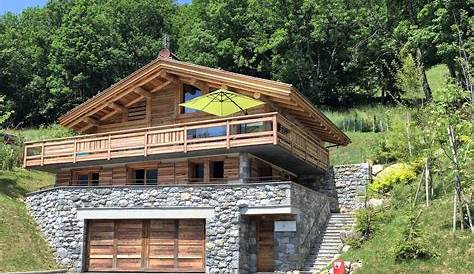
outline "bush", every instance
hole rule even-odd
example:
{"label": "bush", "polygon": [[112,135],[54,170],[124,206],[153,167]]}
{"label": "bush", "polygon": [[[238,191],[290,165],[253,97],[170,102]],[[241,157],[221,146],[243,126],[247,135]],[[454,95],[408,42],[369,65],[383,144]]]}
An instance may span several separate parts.
{"label": "bush", "polygon": [[373,237],[374,233],[376,232],[381,215],[377,210],[371,207],[370,207],[360,209],[355,212],[355,219],[356,219],[355,223],[354,232],[347,236],[344,242],[354,248],[359,248],[366,241]]}
{"label": "bush", "polygon": [[419,218],[421,214],[421,210],[418,214],[411,212],[408,215],[408,221],[406,227],[403,232],[403,238],[398,242],[394,248],[394,254],[397,261],[411,260],[416,259],[427,259],[439,256],[431,247],[430,249],[430,244],[424,236],[423,238],[423,234],[419,227]]}
{"label": "bush", "polygon": [[17,166],[19,162],[19,147],[15,145],[8,145],[1,143],[0,144],[0,170],[9,170],[13,169],[13,167]]}
{"label": "bush", "polygon": [[415,168],[411,165],[403,163],[398,163],[400,164],[395,164],[390,166],[386,168],[382,171],[375,177],[373,182],[369,186],[369,191],[380,193],[385,193],[392,189],[394,185],[402,183],[409,183],[416,179],[416,175]]}

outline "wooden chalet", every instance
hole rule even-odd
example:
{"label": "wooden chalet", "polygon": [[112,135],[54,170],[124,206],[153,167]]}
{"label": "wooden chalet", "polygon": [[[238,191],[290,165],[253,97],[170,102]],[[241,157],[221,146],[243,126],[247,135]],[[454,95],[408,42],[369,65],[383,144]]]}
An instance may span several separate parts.
{"label": "wooden chalet", "polygon": [[[304,176],[323,174],[329,167],[327,144],[346,145],[350,143],[350,139],[291,85],[196,65],[172,59],[168,51],[162,51],[158,58],[60,117],[60,124],[81,134],[72,137],[29,142],[24,147],[24,166],[29,169],[45,170],[56,174],[56,188],[63,189],[81,187],[92,189],[99,187],[148,186],[152,188],[167,186],[185,187],[190,186],[230,184],[246,184],[281,181],[297,181]],[[139,220],[90,220],[86,225],[87,229],[85,260],[82,271],[150,271],[205,272],[205,255],[206,221],[202,219],[156,219],[144,218]],[[247,115],[241,113],[223,118],[181,107],[180,103],[221,88],[252,97],[266,103],[260,107],[250,109]],[[169,252],[164,246],[150,244],[150,237],[159,230],[177,240]],[[273,256],[268,253],[260,253],[258,270],[273,270]],[[273,232],[273,219],[263,218],[259,230],[262,235]],[[181,263],[177,251],[186,250],[185,263]],[[268,238],[262,239],[261,248],[273,250],[273,245],[264,245]],[[127,249],[128,255],[120,257],[120,248]],[[183,234],[189,241],[181,240]],[[123,241],[123,247],[116,241]],[[115,235],[109,240],[107,235]]]}

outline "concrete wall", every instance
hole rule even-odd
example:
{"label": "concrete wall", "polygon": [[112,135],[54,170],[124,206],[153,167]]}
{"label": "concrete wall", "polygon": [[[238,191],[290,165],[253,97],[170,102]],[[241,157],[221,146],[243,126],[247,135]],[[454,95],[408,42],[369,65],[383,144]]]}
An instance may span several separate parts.
{"label": "concrete wall", "polygon": [[[321,224],[325,223],[329,209],[329,203],[326,197],[302,186],[289,182],[228,185],[161,186],[147,187],[140,186],[130,187],[61,187],[30,194],[27,199],[30,211],[56,255],[58,262],[73,270],[83,270],[85,224],[81,216],[91,216],[91,210],[118,212],[122,209],[140,211],[140,214],[146,214],[146,209],[150,209],[151,218],[160,218],[158,210],[181,210],[183,215],[190,209],[201,209],[208,216],[206,220],[206,273],[245,273],[254,269],[253,260],[254,240],[246,247],[241,243],[246,242],[255,229],[242,214],[247,209],[263,208],[275,213],[282,208],[291,213],[298,212],[298,215],[289,215],[297,219],[297,232],[275,233],[275,268],[279,271],[298,270],[309,251],[309,247],[319,234]],[[209,209],[213,209],[213,214],[208,213]]]}

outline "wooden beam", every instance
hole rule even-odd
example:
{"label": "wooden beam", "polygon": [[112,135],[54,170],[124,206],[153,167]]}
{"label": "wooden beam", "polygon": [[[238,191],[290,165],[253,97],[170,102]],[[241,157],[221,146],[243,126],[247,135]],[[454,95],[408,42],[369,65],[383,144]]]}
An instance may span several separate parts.
{"label": "wooden beam", "polygon": [[144,97],[150,98],[152,95],[153,94],[149,91],[139,86],[137,86],[136,88],[135,86],[134,92]]}
{"label": "wooden beam", "polygon": [[127,108],[135,104],[140,101],[144,100],[146,97],[140,95],[140,96],[134,99],[126,104],[125,107],[127,107]]}
{"label": "wooden beam", "polygon": [[125,111],[126,109],[126,107],[122,105],[115,102],[112,102],[107,105],[111,108],[115,109],[113,110],[121,111]]}
{"label": "wooden beam", "polygon": [[153,93],[160,90],[164,88],[173,82],[170,82],[172,81],[167,80],[166,81],[157,86],[151,90],[149,91],[152,93]]}
{"label": "wooden beam", "polygon": [[117,109],[114,109],[114,110],[110,112],[104,116],[100,118],[100,121],[103,121],[108,119],[120,113],[121,111]]}
{"label": "wooden beam", "polygon": [[173,74],[167,73],[169,72],[164,72],[162,77],[170,81],[175,84],[180,84],[181,82],[180,78],[177,76]]}
{"label": "wooden beam", "polygon": [[98,126],[99,125],[99,121],[98,121],[95,119],[91,117],[87,117],[83,119],[83,121],[94,126]]}

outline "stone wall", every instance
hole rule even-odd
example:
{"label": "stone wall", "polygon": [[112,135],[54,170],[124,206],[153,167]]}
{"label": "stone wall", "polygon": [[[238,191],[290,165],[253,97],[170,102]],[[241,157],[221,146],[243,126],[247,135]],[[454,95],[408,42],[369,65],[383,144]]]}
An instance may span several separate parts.
{"label": "stone wall", "polygon": [[365,205],[366,186],[371,182],[371,166],[367,163],[358,164],[344,165],[331,167],[325,175],[314,179],[314,189],[330,197],[331,211],[339,211],[343,212],[347,211],[351,211],[358,208],[363,208]]}
{"label": "stone wall", "polygon": [[[82,264],[84,245],[84,221],[77,219],[77,211],[81,209],[108,208],[200,208],[214,208],[214,216],[206,220],[206,273],[244,273],[253,268],[242,258],[253,258],[251,250],[246,255],[246,251],[255,247],[250,246],[246,249],[241,247],[240,236],[253,229],[251,224],[247,230],[242,225],[243,219],[240,213],[241,208],[250,207],[295,206],[299,208],[297,233],[286,235],[276,235],[278,247],[276,254],[276,270],[283,271],[299,269],[310,244],[319,232],[316,228],[326,220],[329,206],[325,197],[297,184],[288,182],[228,185],[162,186],[147,187],[143,186],[125,187],[60,187],[30,194],[27,198],[29,209],[53,250],[59,262],[72,270],[80,271],[84,269]],[[295,250],[300,256],[290,256]]]}
{"label": "stone wall", "polygon": [[297,232],[275,232],[275,268],[281,271],[288,271],[300,269],[314,244],[317,240],[326,224],[330,213],[329,199],[325,195],[316,192],[300,185],[296,185],[292,189],[292,205],[299,209],[299,213],[293,217],[295,217],[297,228]]}

